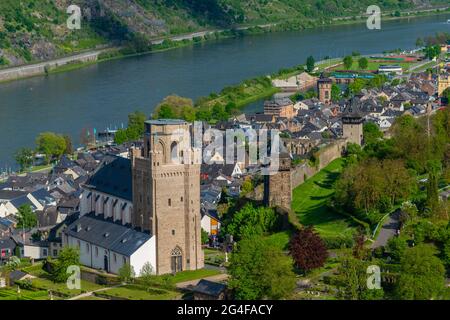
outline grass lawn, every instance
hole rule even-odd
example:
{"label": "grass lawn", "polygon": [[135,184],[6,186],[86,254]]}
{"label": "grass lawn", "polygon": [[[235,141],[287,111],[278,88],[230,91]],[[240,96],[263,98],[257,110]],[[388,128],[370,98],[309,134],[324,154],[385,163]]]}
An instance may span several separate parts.
{"label": "grass lawn", "polygon": [[219,270],[205,269],[198,269],[200,270],[187,271],[183,271],[178,273],[172,277],[171,278],[174,283],[178,283],[188,281],[199,279],[212,276],[217,275],[221,273]]}
{"label": "grass lawn", "polygon": [[205,263],[218,266],[224,263],[225,261],[225,254],[223,251],[215,249],[211,249],[208,248],[204,249]]}
{"label": "grass lawn", "polygon": [[17,292],[17,287],[9,289],[0,289],[0,300],[49,300],[50,298],[48,292],[44,290],[39,291],[35,291],[23,289],[20,289],[20,293]]}
{"label": "grass lawn", "polygon": [[271,244],[282,250],[288,250],[288,245],[290,237],[290,233],[286,231],[283,232],[275,233],[267,237],[266,240]]}
{"label": "grass lawn", "polygon": [[101,296],[109,297],[114,298],[123,298],[131,300],[172,300],[176,298],[181,295],[179,292],[166,290],[157,288],[150,288],[150,290],[146,290],[144,287],[136,285],[125,285],[127,286],[119,287],[115,288],[104,291],[97,293]]}
{"label": "grass lawn", "polygon": [[343,159],[337,159],[332,162],[326,167],[301,185],[294,189],[293,194],[292,208],[297,215],[302,225],[313,225],[318,232],[324,237],[329,236],[333,237],[338,236],[345,236],[352,235],[354,230],[351,226],[349,221],[344,217],[330,210],[327,206],[327,201],[331,198],[334,193],[333,183],[338,179],[343,167]]}
{"label": "grass lawn", "polygon": [[48,290],[66,295],[70,297],[78,295],[87,292],[104,288],[104,286],[83,280],[81,280],[81,289],[68,289],[66,283],[54,283],[50,278],[49,274],[42,269],[42,263],[38,263],[32,266],[23,268],[22,270],[37,277],[38,278],[32,279],[32,287],[43,290]]}

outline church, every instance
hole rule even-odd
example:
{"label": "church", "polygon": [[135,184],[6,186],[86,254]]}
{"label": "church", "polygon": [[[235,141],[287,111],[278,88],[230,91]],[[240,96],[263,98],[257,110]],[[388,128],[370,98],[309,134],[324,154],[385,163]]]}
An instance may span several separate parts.
{"label": "church", "polygon": [[150,263],[155,274],[165,274],[204,268],[204,261],[201,243],[200,181],[201,150],[190,145],[191,124],[181,120],[150,120],[145,122],[145,131],[143,148],[131,148],[129,159],[113,156],[106,157],[93,174],[83,186],[80,202],[80,218],[67,227],[64,233],[63,244],[78,247],[80,251],[80,262],[86,266],[116,274],[125,263],[130,264],[138,276],[144,264]]}

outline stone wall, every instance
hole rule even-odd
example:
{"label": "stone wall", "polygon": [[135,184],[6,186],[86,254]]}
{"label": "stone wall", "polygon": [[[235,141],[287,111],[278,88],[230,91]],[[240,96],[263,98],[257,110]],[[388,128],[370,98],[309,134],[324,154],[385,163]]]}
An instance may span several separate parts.
{"label": "stone wall", "polygon": [[291,170],[291,185],[292,189],[294,189],[304,182],[308,178],[314,175],[325,167],[330,163],[336,159],[341,157],[343,151],[347,143],[347,139],[339,139],[325,146],[319,150],[316,154],[318,158],[318,166],[312,166],[308,163],[302,164]]}

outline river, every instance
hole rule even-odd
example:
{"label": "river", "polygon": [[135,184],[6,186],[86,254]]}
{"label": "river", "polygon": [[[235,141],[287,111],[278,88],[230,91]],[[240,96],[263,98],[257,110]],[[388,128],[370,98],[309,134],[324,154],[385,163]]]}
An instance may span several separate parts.
{"label": "river", "polygon": [[76,145],[83,128],[87,127],[102,130],[108,127],[116,128],[126,124],[128,113],[140,109],[150,115],[155,106],[167,95],[176,94],[194,99],[220,90],[225,86],[238,83],[244,79],[271,73],[279,69],[304,63],[307,56],[313,55],[317,60],[326,56],[339,57],[357,51],[363,54],[377,53],[395,48],[414,49],[416,39],[442,31],[450,32],[450,24],[446,23],[450,14],[443,15],[383,22],[381,30],[368,30],[364,24],[333,26],[300,31],[273,33],[203,43],[173,50],[98,64],[70,72],[0,84],[0,171],[7,167],[14,167],[13,153],[21,147],[34,147],[34,139],[40,132],[50,131],[72,135]]}

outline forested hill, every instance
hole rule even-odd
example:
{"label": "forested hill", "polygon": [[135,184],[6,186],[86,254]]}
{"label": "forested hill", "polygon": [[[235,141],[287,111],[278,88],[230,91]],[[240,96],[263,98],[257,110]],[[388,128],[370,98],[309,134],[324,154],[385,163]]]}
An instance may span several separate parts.
{"label": "forested hill", "polygon": [[[180,34],[211,28],[226,28],[244,24],[248,25],[292,21],[296,21],[301,26],[300,21],[315,19],[322,20],[342,16],[351,16],[364,13],[369,5],[375,4],[373,0],[0,0],[0,66],[15,65],[38,60],[45,60],[76,51],[93,48],[102,44],[133,39],[138,35],[139,39]],[[448,0],[383,0],[375,2],[384,10],[405,10],[422,9],[432,5],[448,3]],[[73,31],[67,29],[66,22],[68,17],[66,10],[70,4],[76,4],[82,8],[84,19],[81,30]]]}

